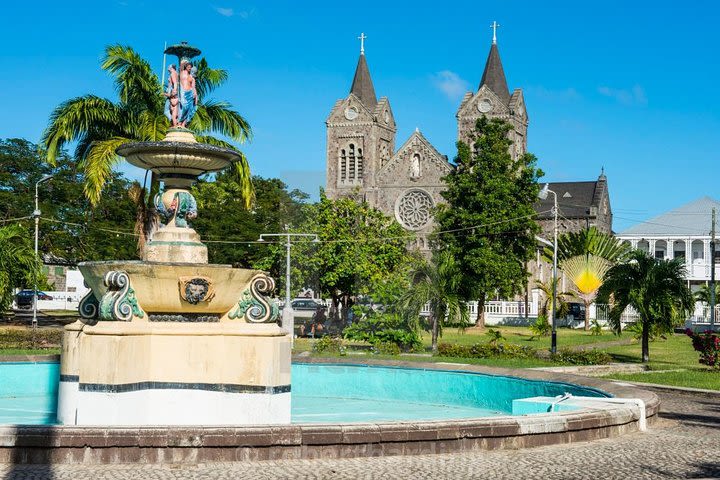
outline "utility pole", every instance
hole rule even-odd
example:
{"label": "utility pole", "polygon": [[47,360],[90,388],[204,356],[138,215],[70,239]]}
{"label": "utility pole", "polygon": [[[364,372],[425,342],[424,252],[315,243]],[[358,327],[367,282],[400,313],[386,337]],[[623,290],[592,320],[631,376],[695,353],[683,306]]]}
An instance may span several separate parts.
{"label": "utility pole", "polygon": [[[36,261],[40,263],[39,254],[39,220],[41,213],[39,206],[39,185],[53,177],[51,173],[42,177],[35,185],[35,207],[33,214],[35,226],[34,239],[34,250]],[[37,292],[38,286],[37,267],[34,274],[33,307],[32,328],[36,329],[38,324],[37,319],[37,305],[38,297]]]}
{"label": "utility pole", "polygon": [[277,233],[261,234],[258,241],[265,242],[267,237],[282,237],[285,239],[286,251],[286,269],[285,292],[285,302],[282,313],[282,328],[286,330],[290,333],[291,339],[294,343],[294,313],[292,307],[290,290],[291,274],[291,240],[294,238],[312,238],[312,242],[320,242],[316,234],[294,233],[289,233],[289,226],[285,224],[285,229],[286,233]]}
{"label": "utility pole", "polygon": [[710,290],[710,326],[711,330],[714,330],[715,322],[715,305],[716,301],[715,294],[715,271],[716,267],[715,260],[715,234],[716,212],[715,207],[712,210],[712,224],[711,229],[710,252],[711,269]]}

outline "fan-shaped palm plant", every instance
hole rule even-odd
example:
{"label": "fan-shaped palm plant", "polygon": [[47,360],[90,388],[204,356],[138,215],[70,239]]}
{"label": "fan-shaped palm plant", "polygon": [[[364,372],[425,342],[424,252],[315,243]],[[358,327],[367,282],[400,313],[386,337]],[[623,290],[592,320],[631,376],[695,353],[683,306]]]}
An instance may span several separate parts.
{"label": "fan-shaped palm plant", "polygon": [[[589,307],[593,302],[602,283],[604,275],[613,264],[626,258],[630,250],[629,244],[620,241],[614,237],[599,231],[595,226],[578,232],[569,232],[558,237],[558,266],[573,282],[576,296],[585,303],[585,331],[590,329]],[[548,262],[552,262],[552,249],[546,248],[544,252],[544,257]]]}
{"label": "fan-shaped palm plant", "polygon": [[649,340],[652,327],[664,331],[669,331],[676,323],[681,321],[694,308],[694,299],[685,279],[686,272],[683,259],[659,260],[651,257],[641,251],[635,251],[630,254],[628,261],[613,266],[604,277],[604,282],[599,291],[598,298],[605,303],[612,297],[614,301],[608,317],[612,328],[619,333],[622,326],[620,321],[622,314],[629,304],[637,311],[642,329],[642,362],[649,362]]}
{"label": "fan-shaped palm plant", "polygon": [[589,330],[590,318],[590,306],[595,299],[598,291],[603,282],[603,278],[606,273],[611,267],[611,262],[599,256],[592,254],[579,255],[565,259],[561,264],[561,269],[571,280],[575,288],[575,295],[582,300],[585,306],[585,330]]}
{"label": "fan-shaped palm plant", "polygon": [[[101,67],[113,77],[118,97],[118,102],[90,95],[74,98],[61,103],[51,114],[49,124],[42,137],[42,143],[47,150],[47,161],[54,165],[57,155],[68,142],[76,142],[75,155],[85,178],[84,193],[93,205],[99,201],[103,186],[110,176],[111,170],[121,160],[114,152],[121,144],[132,141],[158,141],[164,139],[170,124],[164,113],[164,98],[159,80],[147,61],[129,46],[113,45],[106,47]],[[195,132],[198,141],[238,150],[232,145],[210,134],[219,134],[235,141],[242,142],[250,139],[252,134],[249,123],[227,103],[206,98],[212,91],[227,80],[228,74],[223,70],[210,68],[204,58],[197,62],[196,86],[199,100],[196,113],[188,127]],[[244,156],[233,168],[242,189],[241,193],[247,207],[252,203],[253,192],[248,162]]]}

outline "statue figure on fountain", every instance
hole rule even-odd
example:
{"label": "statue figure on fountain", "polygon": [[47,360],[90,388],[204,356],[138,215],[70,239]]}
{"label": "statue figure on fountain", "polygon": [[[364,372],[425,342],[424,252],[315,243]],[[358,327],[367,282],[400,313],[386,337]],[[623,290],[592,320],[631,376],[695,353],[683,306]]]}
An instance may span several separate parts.
{"label": "statue figure on fountain", "polygon": [[187,220],[197,218],[197,204],[194,198],[189,192],[176,189],[172,189],[168,191],[161,190],[155,195],[154,202],[157,212],[170,225],[172,224],[177,227],[185,228],[189,228]]}
{"label": "statue figure on fountain", "polygon": [[168,68],[168,82],[165,90],[163,94],[166,98],[164,113],[166,117],[170,120],[172,126],[176,126],[178,123],[178,106],[179,102],[178,97],[178,77],[175,65],[171,64]]}
{"label": "statue figure on fountain", "polygon": [[196,87],[196,80],[194,74],[198,71],[188,60],[181,62],[180,81],[180,96],[179,100],[180,106],[180,112],[177,125],[186,129],[192,119],[196,110],[198,99]]}

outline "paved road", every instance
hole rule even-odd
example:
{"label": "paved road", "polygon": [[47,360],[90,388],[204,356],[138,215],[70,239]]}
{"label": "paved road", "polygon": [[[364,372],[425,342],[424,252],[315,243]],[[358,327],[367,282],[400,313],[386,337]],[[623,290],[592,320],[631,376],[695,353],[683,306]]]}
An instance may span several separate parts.
{"label": "paved road", "polygon": [[663,401],[661,417],[647,432],[630,434],[620,438],[583,443],[519,450],[437,455],[331,460],[294,460],[229,464],[174,466],[141,466],[137,465],[97,466],[0,466],[0,476],[7,480],[35,479],[74,480],[133,479],[253,479],[443,479],[485,478],[490,479],[615,479],[630,480],[641,479],[720,478],[720,395],[708,396],[704,395],[658,391]]}

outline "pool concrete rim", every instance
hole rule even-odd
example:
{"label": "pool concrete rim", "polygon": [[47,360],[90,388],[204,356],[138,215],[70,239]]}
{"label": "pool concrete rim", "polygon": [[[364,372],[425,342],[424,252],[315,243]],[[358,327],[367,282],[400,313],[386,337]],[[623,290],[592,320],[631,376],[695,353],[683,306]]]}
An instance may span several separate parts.
{"label": "pool concrete rim", "polygon": [[[191,426],[134,426],[130,427],[76,426],[0,426],[0,463],[195,463],[302,458],[338,458],[364,456],[444,453],[505,448],[523,448],[612,437],[638,430],[639,412],[637,408],[623,405],[610,405],[602,408],[588,408],[574,411],[522,416],[504,416],[446,420],[322,424],[306,423],[302,424],[205,427]],[[639,398],[645,402],[648,424],[656,418],[660,402],[655,393],[633,386],[595,378],[533,370],[522,370],[465,364],[454,364],[392,360],[302,357],[292,359],[298,363],[311,364],[373,366],[474,373],[580,385],[603,391],[621,398]]]}

